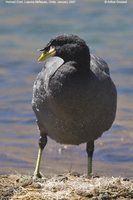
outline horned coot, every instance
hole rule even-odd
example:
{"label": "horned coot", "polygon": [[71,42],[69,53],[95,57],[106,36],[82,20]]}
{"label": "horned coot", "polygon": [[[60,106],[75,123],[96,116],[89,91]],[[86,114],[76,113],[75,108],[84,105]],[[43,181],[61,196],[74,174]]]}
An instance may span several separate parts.
{"label": "horned coot", "polygon": [[75,35],[60,35],[49,42],[44,48],[39,51],[43,52],[37,61],[44,61],[44,65],[42,70],[38,75],[34,83],[33,90],[32,106],[36,116],[38,126],[40,131],[39,148],[38,156],[34,176],[37,177],[41,177],[40,170],[40,163],[43,150],[47,142],[47,135],[59,143],[78,145],[82,143],[87,143],[86,148],[88,159],[88,175],[92,174],[92,160],[94,149],[94,141],[103,134],[102,133],[110,128],[115,118],[116,111],[117,97],[116,87],[111,79],[109,69],[107,63],[102,59],[94,55],[90,54],[89,48],[83,39]]}

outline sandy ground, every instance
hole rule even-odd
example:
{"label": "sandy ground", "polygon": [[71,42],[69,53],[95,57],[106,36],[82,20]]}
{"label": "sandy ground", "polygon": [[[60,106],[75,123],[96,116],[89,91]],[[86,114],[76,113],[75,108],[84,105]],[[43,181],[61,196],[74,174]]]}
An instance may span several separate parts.
{"label": "sandy ground", "polygon": [[55,175],[51,177],[44,177],[41,179],[32,180],[34,179],[30,176],[14,175],[0,175],[0,199],[3,200],[10,200],[8,199],[15,200],[85,200],[89,199],[96,200],[109,200],[113,199],[122,200],[128,200],[133,199],[133,181],[126,178],[118,177],[114,178],[114,177],[108,178],[110,177],[93,177],[89,179],[84,175],[80,175],[76,172],[71,174],[67,174]]}

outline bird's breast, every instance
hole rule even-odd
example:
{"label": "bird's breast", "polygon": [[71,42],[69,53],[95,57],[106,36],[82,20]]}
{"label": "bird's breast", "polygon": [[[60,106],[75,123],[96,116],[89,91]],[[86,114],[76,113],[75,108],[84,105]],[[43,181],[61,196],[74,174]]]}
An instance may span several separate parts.
{"label": "bird's breast", "polygon": [[60,68],[49,80],[47,84],[47,89],[45,97],[41,102],[38,112],[36,109],[36,115],[41,125],[46,131],[49,136],[58,142],[62,143],[73,144],[79,144],[90,140],[94,140],[101,136],[101,135],[105,130],[109,129],[113,122],[115,117],[116,103],[116,98],[115,89],[110,77],[102,75],[101,78],[97,77],[95,73],[91,72],[86,75],[82,74],[82,75],[73,70],[65,71]]}

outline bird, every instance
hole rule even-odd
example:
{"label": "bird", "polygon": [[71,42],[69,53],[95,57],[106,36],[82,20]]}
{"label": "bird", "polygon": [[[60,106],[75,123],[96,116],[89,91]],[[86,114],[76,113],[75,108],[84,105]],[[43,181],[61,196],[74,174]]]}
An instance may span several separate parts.
{"label": "bird", "polygon": [[87,168],[88,177],[92,175],[92,164],[94,149],[94,142],[106,131],[111,128],[116,116],[117,100],[117,92],[116,87],[110,76],[110,71],[106,62],[101,58],[91,53],[89,47],[86,43],[85,40],[74,34],[64,34],[55,37],[46,44],[44,48],[40,49],[41,54],[38,59],[39,62],[44,62],[43,68],[36,78],[33,86],[32,107],[36,117],[38,128],[40,133],[38,154],[34,173],[34,177],[41,178],[40,166],[43,150],[47,143],[47,136],[59,143],[64,144],[78,145],[82,143],[86,143],[86,149],[88,161]]}

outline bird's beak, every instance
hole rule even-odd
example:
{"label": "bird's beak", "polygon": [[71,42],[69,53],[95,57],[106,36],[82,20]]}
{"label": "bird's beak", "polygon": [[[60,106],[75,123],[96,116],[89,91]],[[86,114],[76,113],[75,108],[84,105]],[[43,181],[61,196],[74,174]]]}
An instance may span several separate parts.
{"label": "bird's beak", "polygon": [[54,47],[51,47],[49,51],[47,52],[43,51],[43,52],[38,59],[39,62],[41,62],[45,60],[50,57],[54,56],[56,53],[56,51]]}

